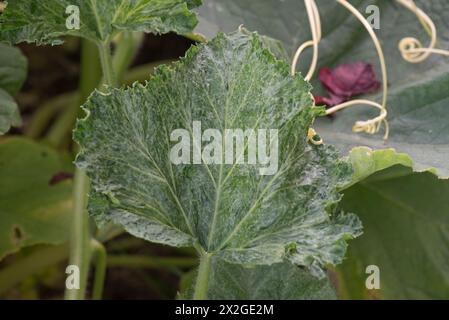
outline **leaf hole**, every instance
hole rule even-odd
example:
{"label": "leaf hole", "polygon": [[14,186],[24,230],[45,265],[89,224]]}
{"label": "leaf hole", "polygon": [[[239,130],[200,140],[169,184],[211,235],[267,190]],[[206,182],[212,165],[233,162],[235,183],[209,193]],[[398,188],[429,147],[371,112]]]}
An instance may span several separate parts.
{"label": "leaf hole", "polygon": [[12,237],[13,243],[17,245],[19,244],[24,240],[25,236],[23,230],[18,226],[13,226],[12,233]]}

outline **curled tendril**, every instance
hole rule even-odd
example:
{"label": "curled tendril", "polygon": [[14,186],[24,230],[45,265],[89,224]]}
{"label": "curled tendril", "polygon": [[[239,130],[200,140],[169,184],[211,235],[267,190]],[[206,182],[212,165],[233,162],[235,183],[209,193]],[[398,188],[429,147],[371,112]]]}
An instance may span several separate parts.
{"label": "curled tendril", "polygon": [[321,138],[317,139],[315,139],[319,136],[313,128],[309,128],[307,137],[309,142],[315,145],[319,145],[323,144],[323,140]]}
{"label": "curled tendril", "polygon": [[438,54],[442,55],[449,56],[449,50],[436,49],[435,47],[437,43],[437,31],[434,23],[430,17],[423,11],[417,7],[416,3],[412,0],[397,0],[397,2],[404,6],[415,14],[425,29],[429,34],[431,39],[428,47],[424,47],[421,42],[417,39],[412,37],[407,37],[402,39],[399,43],[399,49],[403,58],[407,61],[411,63],[419,63],[425,60],[432,54]]}
{"label": "curled tendril", "polygon": [[[387,139],[389,134],[389,128],[387,120],[387,112],[386,108],[388,92],[387,81],[387,72],[385,60],[382,48],[378,39],[372,28],[363,15],[358,10],[345,0],[335,0],[348,10],[364,25],[372,39],[376,48],[379,58],[382,73],[383,95],[382,104],[377,103],[369,100],[360,99],[347,102],[340,104],[326,110],[326,115],[334,113],[345,108],[357,105],[366,105],[378,108],[380,112],[379,116],[369,120],[363,121],[357,121],[352,128],[354,132],[365,132],[371,134],[377,133],[380,129],[382,122],[385,126],[385,132],[384,139]],[[321,23],[318,9],[314,0],[304,0],[305,5],[310,24],[312,39],[300,45],[295,54],[292,63],[291,73],[295,74],[300,55],[308,47],[313,47],[313,54],[312,61],[305,79],[309,81],[312,77],[316,69],[318,58],[318,46],[322,36],[321,29]],[[316,144],[313,137],[317,135],[311,127],[309,131],[308,139],[311,143]],[[314,136],[310,133],[315,133]],[[318,142],[321,144],[322,140]]]}

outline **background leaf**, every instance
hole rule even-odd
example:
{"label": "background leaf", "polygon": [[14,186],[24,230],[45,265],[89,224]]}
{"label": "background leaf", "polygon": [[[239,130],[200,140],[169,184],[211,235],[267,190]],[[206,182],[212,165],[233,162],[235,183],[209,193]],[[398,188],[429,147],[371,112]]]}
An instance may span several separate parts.
{"label": "background leaf", "polygon": [[[449,282],[446,275],[445,261],[449,258],[448,246],[449,240],[449,209],[447,198],[449,191],[449,180],[437,178],[435,170],[419,172],[409,155],[396,152],[392,149],[378,150],[374,151],[366,147],[358,147],[351,150],[348,157],[354,169],[353,179],[344,189],[344,198],[339,205],[342,209],[357,213],[364,226],[364,235],[351,243],[348,256],[338,268],[338,279],[339,297],[346,299],[447,299],[449,295]],[[380,269],[381,290],[366,290],[365,283],[368,276],[365,271],[368,265],[377,265]]]}
{"label": "background leaf", "polygon": [[[219,259],[213,259],[212,264],[212,269],[209,281],[208,299],[219,300],[332,300],[336,299],[336,294],[328,278],[318,279],[305,270],[286,262],[267,266],[246,267],[241,265],[230,264]],[[181,295],[181,298],[188,299],[192,298],[193,294],[193,283],[194,277],[190,275],[190,280],[184,285],[188,286],[188,290]]]}
{"label": "background leaf", "polygon": [[59,172],[70,172],[71,168],[69,159],[60,156],[50,148],[22,138],[11,138],[1,141],[0,147],[0,260],[7,254],[14,252],[25,246],[44,243],[53,244],[61,243],[67,240],[71,218],[71,180],[66,180],[50,185],[51,178]]}
{"label": "background leaf", "polygon": [[[94,41],[106,41],[118,31],[123,30],[144,31],[158,34],[171,32],[184,33],[190,32],[195,26],[197,22],[195,15],[189,10],[199,5],[202,0],[88,0],[48,0],[44,2],[37,0],[22,0],[20,1],[10,1],[0,19],[0,38],[11,43],[28,42],[35,42],[39,44],[61,44],[61,36],[68,35],[78,36]],[[65,12],[69,6],[78,6],[80,14],[80,29],[67,29],[66,21],[70,14]]]}
{"label": "background leaf", "polygon": [[[449,181],[439,179],[431,172],[419,173],[413,172],[412,168],[400,164],[378,172],[345,190],[341,208],[357,213],[364,225],[364,234],[358,239],[351,242],[347,259],[338,267],[341,292],[343,298],[354,299],[372,298],[395,299],[449,299],[449,280],[447,270],[447,262],[449,258],[449,203],[446,198],[449,193]],[[365,285],[366,275],[365,268],[369,265],[377,265],[380,269],[380,290],[366,290]]]}
{"label": "background leaf", "polygon": [[0,136],[9,130],[11,126],[19,127],[22,123],[19,110],[17,104],[11,96],[17,94],[26,79],[27,69],[27,61],[19,49],[4,44],[0,44]]}
{"label": "background leaf", "polygon": [[[411,64],[403,60],[398,49],[398,43],[403,37],[413,36],[425,43],[429,43],[429,38],[414,14],[393,1],[360,1],[351,1],[363,14],[368,5],[379,5],[381,16],[381,30],[375,30],[381,41],[387,62],[390,90],[388,107],[391,132],[389,140],[384,144],[380,135],[355,134],[350,131],[355,120],[368,119],[378,112],[366,107],[356,107],[338,113],[334,119],[321,119],[315,124],[315,128],[326,142],[336,146],[346,155],[354,146],[368,146],[375,149],[394,147],[397,151],[411,155],[417,167],[423,169],[431,167],[437,168],[440,175],[449,177],[449,132],[447,107],[449,96],[449,58],[441,56],[434,55],[421,64]],[[243,23],[249,29],[283,41],[291,56],[298,45],[311,38],[308,22],[303,1],[287,0],[280,2],[276,0],[233,0],[225,1],[211,0],[200,9],[200,22],[198,31],[210,36],[217,30],[230,30]],[[335,1],[316,0],[322,18],[323,32],[323,39],[320,45],[319,67],[324,66],[331,67],[348,62],[363,61],[375,64],[379,76],[378,58],[370,37],[359,21]],[[445,0],[416,0],[417,5],[433,19],[438,31],[440,48],[449,48],[448,26],[443,13],[449,11],[449,2]],[[310,60],[310,51],[302,56],[298,70],[307,71]],[[315,80],[313,84],[318,93],[321,85]],[[371,97],[380,102],[380,95]]]}
{"label": "background leaf", "polygon": [[21,125],[22,123],[19,110],[17,105],[13,98],[5,91],[2,89],[0,89],[0,135],[5,134],[12,126],[17,127]]}
{"label": "background leaf", "polygon": [[20,49],[3,44],[0,43],[0,88],[1,88],[11,95],[14,95],[18,93],[26,79],[27,73],[27,60],[20,50]]}
{"label": "background leaf", "polygon": [[[172,69],[168,67],[159,68],[154,76],[145,86],[137,85],[124,90],[112,89],[106,94],[94,93],[85,106],[88,111],[87,119],[79,121],[74,138],[82,147],[76,164],[86,170],[91,179],[94,192],[91,196],[90,211],[100,222],[112,221],[122,225],[131,233],[147,240],[177,246],[188,246],[197,243],[207,252],[214,252],[228,262],[247,264],[273,264],[287,259],[296,264],[306,266],[318,274],[326,263],[340,263],[346,248],[346,240],[359,234],[361,227],[357,218],[350,214],[339,214],[333,210],[340,197],[337,187],[349,180],[352,172],[349,164],[339,160],[335,151],[329,147],[310,147],[307,142],[307,131],[317,111],[311,107],[308,84],[299,76],[291,77],[286,63],[276,60],[264,47],[258,35],[238,32],[229,35],[220,34],[212,41],[189,50],[185,58]],[[173,165],[169,160],[170,149],[174,144],[169,141],[170,133],[179,128],[191,130],[192,121],[201,120],[202,129],[216,128],[222,132],[228,128],[255,129],[279,129],[279,170],[272,176],[259,175],[259,165]]]}

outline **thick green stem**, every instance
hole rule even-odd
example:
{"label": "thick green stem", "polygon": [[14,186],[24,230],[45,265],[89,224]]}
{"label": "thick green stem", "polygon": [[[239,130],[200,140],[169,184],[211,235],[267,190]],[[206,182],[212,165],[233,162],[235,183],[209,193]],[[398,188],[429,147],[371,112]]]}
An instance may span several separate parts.
{"label": "thick green stem", "polygon": [[[74,201],[74,217],[71,246],[71,252],[70,263],[78,266],[80,271],[80,290],[66,290],[66,299],[84,299],[89,269],[91,254],[91,239],[89,221],[87,210],[87,197],[89,186],[89,180],[84,170],[77,168],[75,172],[74,191],[73,199]],[[114,74],[110,49],[110,41],[99,43],[98,46],[99,54],[105,83],[110,86],[116,86],[116,81]],[[87,97],[94,88],[89,88],[81,82],[80,87],[85,94],[80,94],[83,98]],[[96,295],[101,294],[104,277],[101,281],[101,274],[96,277],[101,284],[101,290],[97,284]],[[101,263],[105,264],[105,260]]]}
{"label": "thick green stem", "polygon": [[207,295],[209,279],[210,272],[211,266],[211,261],[212,255],[208,253],[203,253],[201,256],[200,263],[197,276],[193,298],[195,300],[203,300],[207,299]]}
{"label": "thick green stem", "polygon": [[106,265],[107,255],[106,251],[104,247],[101,243],[94,239],[91,239],[91,247],[92,251],[95,261],[95,273],[93,286],[92,297],[93,300],[101,300],[103,293],[104,283],[106,271]]}
{"label": "thick green stem", "polygon": [[49,100],[38,109],[33,115],[30,125],[26,128],[24,133],[26,136],[34,139],[39,138],[48,126],[54,116],[61,111],[64,107],[76,105],[79,100],[78,93],[76,92],[67,92],[69,93],[64,93]]}
{"label": "thick green stem", "polygon": [[129,85],[137,81],[140,82],[144,82],[149,79],[151,75],[157,67],[163,64],[170,64],[177,60],[171,59],[166,59],[168,60],[163,60],[149,63],[144,65],[137,66],[133,68],[126,73],[123,78],[123,83]]}
{"label": "thick green stem", "polygon": [[[91,254],[90,249],[90,241],[91,237],[90,230],[89,219],[87,211],[87,198],[89,187],[89,180],[84,170],[76,168],[75,172],[73,196],[73,203],[74,209],[72,231],[70,243],[70,255],[69,260],[70,264],[78,266],[80,273],[80,290],[67,289],[65,295],[65,299],[76,300],[85,299],[85,294],[89,270]],[[70,109],[67,117],[63,117],[60,128],[73,128],[73,123],[80,111],[79,105],[83,104],[92,91],[96,88],[100,80],[99,63],[99,59],[95,44],[83,39],[82,43],[81,56],[80,92],[79,97],[80,99],[77,108]],[[58,125],[54,130],[62,134]]]}
{"label": "thick green stem", "polygon": [[117,48],[112,59],[112,63],[117,81],[121,82],[127,70],[128,70],[134,59],[142,42],[144,34],[139,32],[135,32],[123,31],[117,43]]}
{"label": "thick green stem", "polygon": [[81,60],[79,86],[79,99],[72,104],[67,106],[62,115],[61,115],[50,129],[45,140],[55,147],[60,147],[64,140],[68,139],[68,133],[70,133],[74,126],[77,116],[84,114],[79,106],[84,103],[93,90],[97,87],[101,80],[102,74],[99,55],[96,45],[90,41],[86,40],[81,40]]}
{"label": "thick green stem", "polygon": [[86,208],[87,204],[87,195],[89,187],[88,178],[83,170],[77,169],[75,172],[73,198],[74,211],[71,242],[70,249],[70,255],[69,264],[78,266],[80,273],[80,289],[67,289],[65,295],[65,299],[72,300],[80,300],[85,299],[85,294],[90,261],[90,235],[89,220]]}
{"label": "thick green stem", "polygon": [[117,82],[113,66],[111,54],[110,44],[109,40],[104,42],[98,43],[98,47],[103,74],[105,84],[112,87],[116,87],[117,86]]}

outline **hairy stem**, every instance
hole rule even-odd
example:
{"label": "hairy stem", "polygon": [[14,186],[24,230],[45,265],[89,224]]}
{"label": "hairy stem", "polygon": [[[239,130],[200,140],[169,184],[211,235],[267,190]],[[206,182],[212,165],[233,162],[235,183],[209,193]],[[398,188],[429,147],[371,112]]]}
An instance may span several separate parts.
{"label": "hairy stem", "polygon": [[209,253],[203,253],[200,259],[200,263],[198,271],[193,298],[195,300],[203,300],[207,299],[207,295],[209,279],[211,266],[211,261],[212,255]]}

